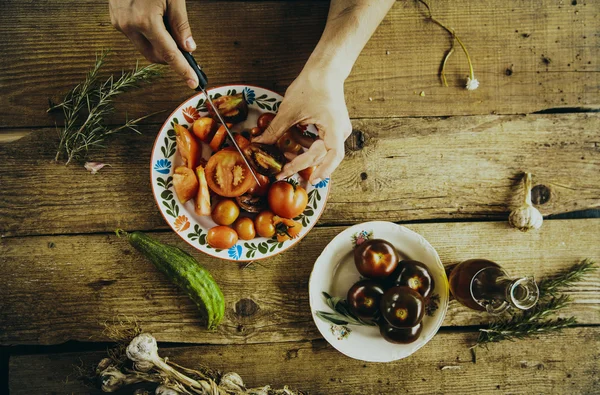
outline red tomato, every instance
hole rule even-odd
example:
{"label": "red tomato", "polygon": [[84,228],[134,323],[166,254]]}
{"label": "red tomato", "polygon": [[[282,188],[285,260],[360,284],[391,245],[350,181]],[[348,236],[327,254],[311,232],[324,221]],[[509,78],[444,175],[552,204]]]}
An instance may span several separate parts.
{"label": "red tomato", "polygon": [[245,217],[239,217],[233,225],[233,228],[241,239],[246,240],[252,240],[256,235],[255,227],[254,223],[251,218]]}
{"label": "red tomato", "polygon": [[176,135],[176,140],[177,148],[186,166],[194,171],[198,164],[199,156],[201,152],[199,145],[193,136],[187,128],[178,124],[174,124],[174,128]]}
{"label": "red tomato", "polygon": [[258,118],[257,123],[257,127],[263,130],[263,131],[267,129],[267,128],[271,122],[275,117],[276,114],[272,113],[264,113]]}
{"label": "red tomato", "polygon": [[295,140],[292,136],[291,130],[288,130],[278,139],[277,144],[278,148],[283,152],[288,152],[296,154],[300,154],[303,150],[302,146]]}
{"label": "red tomato", "polygon": [[234,139],[237,144],[242,151],[247,148],[250,144],[250,141],[243,136],[239,134],[235,134],[234,137]]}
{"label": "red tomato", "polygon": [[204,167],[198,166],[196,169],[196,174],[199,182],[199,186],[195,201],[195,210],[196,214],[204,216],[210,215],[211,211],[210,194],[205,174]]}
{"label": "red tomato", "polygon": [[194,121],[192,128],[193,134],[203,142],[208,143],[210,142],[217,128],[217,123],[211,118],[207,117],[203,117]]}
{"label": "red tomato", "polygon": [[254,221],[255,225],[255,229],[259,236],[263,237],[270,238],[275,234],[274,215],[271,211],[266,210],[258,214]]}
{"label": "red tomato", "polygon": [[195,174],[193,170],[188,168],[184,166],[180,166],[175,168],[173,176],[173,186],[179,201],[183,204],[192,198],[197,194],[199,184]]}
{"label": "red tomato", "polygon": [[308,202],[308,197],[305,189],[298,185],[295,185],[287,181],[279,181],[274,183],[269,190],[268,199],[269,206],[274,213],[279,216],[285,218],[294,218],[300,215],[306,207]]}
{"label": "red tomato", "polygon": [[281,242],[295,238],[298,236],[303,227],[301,223],[293,220],[292,219],[282,218],[278,216],[273,216],[273,223],[275,226],[275,230],[277,237],[277,241]]}
{"label": "red tomato", "polygon": [[312,166],[312,167],[307,168],[300,171],[298,173],[304,180],[309,181],[310,178],[312,174],[316,168],[316,166]]}
{"label": "red tomato", "polygon": [[270,186],[270,181],[268,177],[258,173],[255,174],[260,182],[260,187],[253,178],[253,184],[247,192],[254,196],[266,196],[269,190]]}
{"label": "red tomato", "polygon": [[[220,125],[214,136],[209,144],[209,146],[213,152],[215,152],[219,150],[225,141],[227,136],[227,132],[223,125]],[[233,126],[231,124],[227,124],[228,128],[229,127]]]}
{"label": "red tomato", "polygon": [[227,226],[217,226],[212,228],[208,231],[206,239],[208,244],[212,247],[218,249],[228,249],[235,245],[238,240],[238,236],[236,232],[231,228]]}
{"label": "red tomato", "polygon": [[205,170],[207,181],[209,188],[217,194],[224,197],[235,197],[240,196],[246,192],[255,182],[249,170],[240,154],[234,150],[225,149],[215,153],[209,160],[206,166]]}

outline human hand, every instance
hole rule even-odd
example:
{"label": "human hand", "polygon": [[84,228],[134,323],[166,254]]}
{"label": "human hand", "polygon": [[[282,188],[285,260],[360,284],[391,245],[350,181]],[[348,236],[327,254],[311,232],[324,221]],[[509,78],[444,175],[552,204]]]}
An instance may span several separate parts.
{"label": "human hand", "polygon": [[[167,64],[184,79],[190,88],[195,89],[198,85],[198,78],[177,47],[179,47],[190,52],[196,50],[196,45],[193,39],[187,15],[185,0],[109,0],[109,7],[112,25],[127,36],[146,59],[152,62]],[[169,32],[165,23],[171,28]]]}
{"label": "human hand", "polygon": [[320,139],[316,140],[307,151],[297,156],[286,153],[286,157],[291,160],[276,177],[282,179],[311,166],[317,166],[309,180],[312,183],[330,176],[344,158],[344,142],[351,132],[352,127],[345,101],[343,87],[344,81],[333,74],[320,69],[314,70],[305,68],[287,90],[279,109],[278,113],[264,133],[252,141],[260,143],[273,144],[292,126],[298,124],[304,125],[313,124],[317,127]]}

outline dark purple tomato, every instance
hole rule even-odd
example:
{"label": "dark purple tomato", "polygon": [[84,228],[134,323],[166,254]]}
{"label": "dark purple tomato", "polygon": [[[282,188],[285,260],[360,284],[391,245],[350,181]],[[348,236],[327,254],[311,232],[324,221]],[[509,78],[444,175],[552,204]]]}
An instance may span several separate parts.
{"label": "dark purple tomato", "polygon": [[431,295],[434,288],[434,282],[432,277],[426,266],[421,262],[413,260],[403,260],[398,265],[394,272],[386,279],[386,285],[390,287],[393,286],[406,286],[420,293],[425,298]]}
{"label": "dark purple tomato", "polygon": [[354,259],[358,272],[365,277],[375,279],[382,279],[387,277],[396,269],[399,259],[399,254],[392,244],[382,239],[373,239],[364,242],[355,248],[354,253]]}
{"label": "dark purple tomato", "polygon": [[423,326],[422,322],[418,323],[416,326],[404,328],[396,328],[390,325],[384,319],[380,326],[380,333],[385,340],[392,343],[401,344],[408,344],[416,341],[419,337],[422,331]]}
{"label": "dark purple tomato", "polygon": [[408,287],[404,286],[395,286],[387,290],[384,294],[380,306],[381,314],[390,325],[399,328],[412,327],[420,323],[423,317],[425,304],[423,298],[419,293]]}
{"label": "dark purple tomato", "polygon": [[357,316],[364,319],[373,319],[379,311],[381,299],[384,293],[384,288],[376,282],[372,280],[361,280],[353,285],[349,290],[347,296],[347,301],[353,313]]}

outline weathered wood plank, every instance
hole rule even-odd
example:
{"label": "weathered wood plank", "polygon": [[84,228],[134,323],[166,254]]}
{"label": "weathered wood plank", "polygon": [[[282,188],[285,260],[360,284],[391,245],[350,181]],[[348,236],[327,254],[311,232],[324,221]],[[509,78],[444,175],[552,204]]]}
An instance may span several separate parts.
{"label": "weathered wood plank", "polygon": [[[456,29],[469,48],[481,86],[477,91],[468,92],[463,88],[468,69],[464,56],[457,52],[448,62],[449,88],[441,87],[438,77],[439,65],[451,42],[443,30],[425,19],[423,11],[415,2],[398,2],[365,48],[346,84],[346,96],[351,117],[368,117],[528,113],[554,107],[599,107],[600,37],[596,30],[600,8],[597,2],[562,3],[546,0],[533,3],[511,0],[502,2],[461,0],[452,2],[431,1],[437,16]],[[105,69],[112,72],[131,67],[140,56],[126,38],[111,26],[106,3],[94,1],[72,1],[3,2],[0,9],[0,33],[7,39],[0,41],[0,85],[3,93],[0,99],[0,127],[54,125],[55,119],[45,114],[47,98],[59,96],[82,79],[93,60],[94,52],[102,48],[113,48],[115,55]],[[327,2],[299,1],[243,2],[198,2],[187,2],[191,25],[202,45],[197,55],[214,86],[230,83],[250,83],[283,92],[299,72],[320,37],[328,9]],[[118,122],[123,121],[126,112],[131,116],[172,109],[191,94],[173,73],[149,87],[129,96],[112,120]],[[221,24],[206,24],[207,20],[229,21]]]}
{"label": "weathered wood plank", "polygon": [[[101,323],[120,315],[137,316],[147,330],[159,336],[163,341],[215,343],[221,344],[290,341],[320,338],[319,334],[312,321],[309,305],[307,283],[314,262],[327,243],[344,228],[337,227],[316,228],[292,250],[255,266],[256,270],[242,269],[235,263],[209,258],[198,252],[192,252],[212,273],[224,292],[226,303],[225,321],[214,334],[204,330],[196,307],[144,258],[125,242],[112,235],[62,236],[13,238],[2,238],[0,253],[0,271],[3,276],[3,285],[0,289],[0,344],[55,344],[69,340],[92,341],[106,341]],[[469,258],[484,257],[502,264],[511,275],[534,275],[539,278],[567,267],[586,257],[600,261],[600,247],[596,241],[600,232],[600,219],[583,220],[554,220],[545,222],[541,231],[524,234],[498,222],[423,224],[408,226],[424,236],[437,249],[444,264],[453,264]],[[568,291],[575,301],[566,313],[575,315],[582,324],[600,324],[600,270],[583,282]],[[444,326],[478,325],[489,320],[489,316],[471,311],[452,301]],[[189,251],[189,247],[173,233],[152,233],[163,241],[176,244]]]}
{"label": "weathered wood plank", "polygon": [[[391,363],[366,363],[345,357],[323,341],[251,345],[241,345],[233,347],[213,346],[180,347],[159,350],[160,354],[179,364],[192,367],[201,364],[225,371],[234,371],[240,374],[248,386],[272,385],[281,388],[284,384],[315,394],[452,394],[532,393],[539,394],[591,394],[600,392],[597,360],[600,343],[600,329],[595,327],[569,329],[560,335],[544,336],[538,339],[490,345],[489,350],[478,350],[475,364],[467,345],[472,334],[462,333],[440,333],[427,345],[409,358]],[[97,363],[103,356],[102,352],[13,356],[10,361],[10,394],[53,393],[102,393],[83,386],[75,377],[72,365]]]}
{"label": "weathered wood plank", "polygon": [[[506,218],[509,212],[520,203],[520,173],[525,170],[535,173],[534,182],[547,187],[551,199],[538,207],[546,215],[600,206],[600,136],[600,114],[561,114],[553,115],[453,117],[449,118],[413,118],[354,120],[355,133],[348,141],[346,159],[334,174],[331,194],[320,224],[351,223],[377,219],[399,221],[451,218]],[[0,231],[3,236],[113,231],[116,226],[139,230],[167,229],[152,196],[149,180],[149,156],[158,125],[143,128],[144,136],[124,136],[91,158],[112,165],[93,176],[86,173],[82,166],[53,164],[56,137],[53,129],[37,130],[18,141],[0,145],[3,164],[0,168]]]}

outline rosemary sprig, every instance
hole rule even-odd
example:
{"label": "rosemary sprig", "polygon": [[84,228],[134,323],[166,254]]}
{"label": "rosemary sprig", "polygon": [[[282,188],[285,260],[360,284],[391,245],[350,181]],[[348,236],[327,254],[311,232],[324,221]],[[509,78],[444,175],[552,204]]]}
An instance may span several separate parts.
{"label": "rosemary sprig", "polygon": [[347,303],[344,299],[337,297],[333,297],[326,292],[322,292],[323,295],[327,304],[334,312],[317,311],[316,315],[324,321],[337,325],[346,325],[350,324],[354,325],[375,326],[375,323],[365,321],[355,316],[351,311]]}
{"label": "rosemary sprig", "polygon": [[498,319],[490,324],[488,328],[482,328],[476,343],[472,348],[479,346],[485,346],[490,343],[499,341],[520,339],[545,333],[556,332],[570,326],[576,325],[577,321],[575,317],[561,318],[548,318],[552,315],[568,306],[570,302],[570,296],[558,292],[578,282],[587,274],[596,269],[595,264],[591,259],[586,259],[562,272],[546,279],[541,280],[538,284],[540,295],[539,302],[532,309],[516,313],[509,318]]}
{"label": "rosemary sprig", "polygon": [[56,162],[64,155],[67,164],[76,159],[81,159],[85,157],[91,147],[101,146],[107,137],[126,129],[140,133],[136,126],[140,121],[155,114],[151,114],[135,119],[130,119],[122,126],[111,128],[104,125],[104,118],[114,111],[113,100],[117,95],[144,82],[147,82],[161,73],[160,66],[152,65],[141,67],[137,63],[133,70],[129,72],[123,71],[120,77],[110,76],[103,83],[98,83],[98,73],[109,51],[103,51],[97,55],[93,68],[87,74],[84,82],[74,87],[71,91],[67,93],[62,103],[49,107],[48,112],[62,108],[64,116],[64,126],[58,130],[59,144],[55,158]]}

